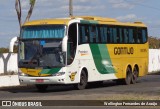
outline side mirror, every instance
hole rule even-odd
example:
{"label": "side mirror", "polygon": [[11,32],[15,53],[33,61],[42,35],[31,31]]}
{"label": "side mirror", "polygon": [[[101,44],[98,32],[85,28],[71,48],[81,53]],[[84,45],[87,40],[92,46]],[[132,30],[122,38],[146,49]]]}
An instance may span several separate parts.
{"label": "side mirror", "polygon": [[15,43],[18,41],[18,37],[15,37],[11,39],[10,43],[9,52],[12,53],[13,53]]}
{"label": "side mirror", "polygon": [[67,52],[67,40],[68,40],[67,36],[65,36],[62,41],[62,52]]}

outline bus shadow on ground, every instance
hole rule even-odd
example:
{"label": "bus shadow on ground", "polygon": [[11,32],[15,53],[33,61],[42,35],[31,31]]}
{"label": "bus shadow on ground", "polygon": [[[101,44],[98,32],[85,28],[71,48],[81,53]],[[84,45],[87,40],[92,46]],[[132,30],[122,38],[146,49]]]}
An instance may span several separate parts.
{"label": "bus shadow on ground", "polygon": [[[39,92],[35,86],[33,85],[27,85],[23,86],[9,87],[4,88],[0,88],[1,91],[7,91],[13,93],[45,93],[60,92],[66,92],[76,90],[76,88],[72,85],[53,85],[49,86],[47,90],[44,92]],[[122,84],[117,84],[117,82],[112,80],[113,81],[109,80],[111,81],[104,81],[103,83],[101,82],[88,83],[88,85],[86,89],[88,90],[91,89],[106,88],[111,88],[113,87],[126,86]],[[138,79],[137,84],[139,84],[143,82],[145,83],[148,82],[155,82],[159,81],[160,83],[160,78],[159,80],[160,75],[149,75]]]}
{"label": "bus shadow on ground", "polygon": [[[21,86],[9,87],[0,88],[0,91],[7,91],[13,93],[44,93],[59,92],[65,92],[77,90],[73,85],[53,85],[49,86],[47,90],[44,92],[39,92],[35,86],[33,85],[25,85]],[[117,84],[116,81],[112,80],[108,81],[104,81],[103,83],[100,82],[88,83],[88,85],[86,89],[88,90],[93,89],[106,88],[117,87],[122,86],[126,86],[123,84]],[[154,82],[152,83],[156,82],[160,82],[160,73],[155,73],[157,74],[152,74],[139,78],[136,84],[146,83],[147,81],[147,83]]]}
{"label": "bus shadow on ground", "polygon": [[[10,87],[0,88],[1,91],[7,91],[11,93],[45,93],[60,92],[65,92],[74,91],[78,90],[73,86],[75,85],[58,85],[54,86],[54,85],[49,86],[47,90],[44,92],[39,92],[35,86],[33,85],[27,85],[29,86],[25,85],[27,86],[22,86]],[[86,90],[95,89],[102,88],[113,87],[120,86],[118,85],[117,85],[115,81],[106,81],[102,83],[100,83],[100,84],[96,82],[94,83],[89,83],[87,86]]]}

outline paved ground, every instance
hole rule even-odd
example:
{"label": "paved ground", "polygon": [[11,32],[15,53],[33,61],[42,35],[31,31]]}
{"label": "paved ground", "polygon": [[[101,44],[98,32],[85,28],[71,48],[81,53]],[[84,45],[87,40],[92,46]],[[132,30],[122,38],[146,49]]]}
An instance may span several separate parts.
{"label": "paved ground", "polygon": [[[24,86],[18,87],[4,88],[0,88],[0,100],[160,100],[160,75],[150,75],[143,77],[138,80],[138,83],[127,86],[125,85],[117,85],[116,82],[112,81],[107,81],[102,85],[104,86],[96,87],[89,87],[88,89],[82,90],[75,90],[73,86],[52,86],[46,91],[48,92],[42,93],[38,92],[36,88],[33,86]],[[61,107],[57,108],[60,109],[61,109]]]}

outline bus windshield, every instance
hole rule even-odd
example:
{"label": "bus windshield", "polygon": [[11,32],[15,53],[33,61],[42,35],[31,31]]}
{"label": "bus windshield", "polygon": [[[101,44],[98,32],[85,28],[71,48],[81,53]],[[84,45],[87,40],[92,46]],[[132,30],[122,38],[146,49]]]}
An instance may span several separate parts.
{"label": "bus windshield", "polygon": [[61,67],[65,65],[65,56],[62,52],[61,45],[62,45],[60,40],[46,40],[42,39],[44,40],[35,40],[21,41],[19,45],[19,67],[30,67],[28,68],[35,67]]}
{"label": "bus windshield", "polygon": [[34,26],[36,27],[24,27],[22,30],[21,38],[19,44],[19,66],[20,68],[24,67],[27,68],[44,67],[48,68],[57,67],[61,67],[65,65],[65,55],[62,51],[62,40],[65,34],[64,26],[42,26],[38,27]]}

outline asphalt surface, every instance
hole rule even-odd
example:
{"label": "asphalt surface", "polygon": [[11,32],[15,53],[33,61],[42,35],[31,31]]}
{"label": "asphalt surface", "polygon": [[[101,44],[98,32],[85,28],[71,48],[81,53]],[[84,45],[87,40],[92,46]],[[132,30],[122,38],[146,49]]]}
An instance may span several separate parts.
{"label": "asphalt surface", "polygon": [[[117,85],[115,81],[105,81],[103,85],[94,87],[95,86],[91,86],[84,90],[75,90],[73,86],[50,86],[48,90],[45,92],[38,92],[36,88],[33,86],[24,86],[14,87],[4,88],[0,88],[0,100],[109,100],[107,99],[111,100],[113,96],[121,95],[122,96],[127,96],[131,94],[136,96],[139,95],[145,95],[144,98],[146,101],[145,96],[151,97],[150,96],[154,97],[149,100],[157,100],[156,99],[160,100],[160,75],[147,75],[147,76],[140,78],[139,78],[137,83],[136,84],[128,85]],[[129,107],[109,107],[111,109],[126,109]],[[83,107],[83,109],[96,109],[96,107]],[[158,107],[145,107],[147,109],[158,109]],[[142,109],[143,107],[131,107],[134,109]],[[106,109],[107,107],[99,107],[99,109]],[[64,108],[64,107],[57,107],[55,108],[60,109]],[[76,107],[69,107],[69,108],[70,109],[74,108]],[[49,107],[47,108],[52,108],[53,109],[53,107]],[[65,109],[67,109],[68,107],[65,107]],[[139,98],[142,99],[143,101],[143,98]],[[115,98],[116,100],[118,99],[116,98]],[[132,97],[131,100],[133,100]],[[40,106],[39,109],[41,109]]]}

